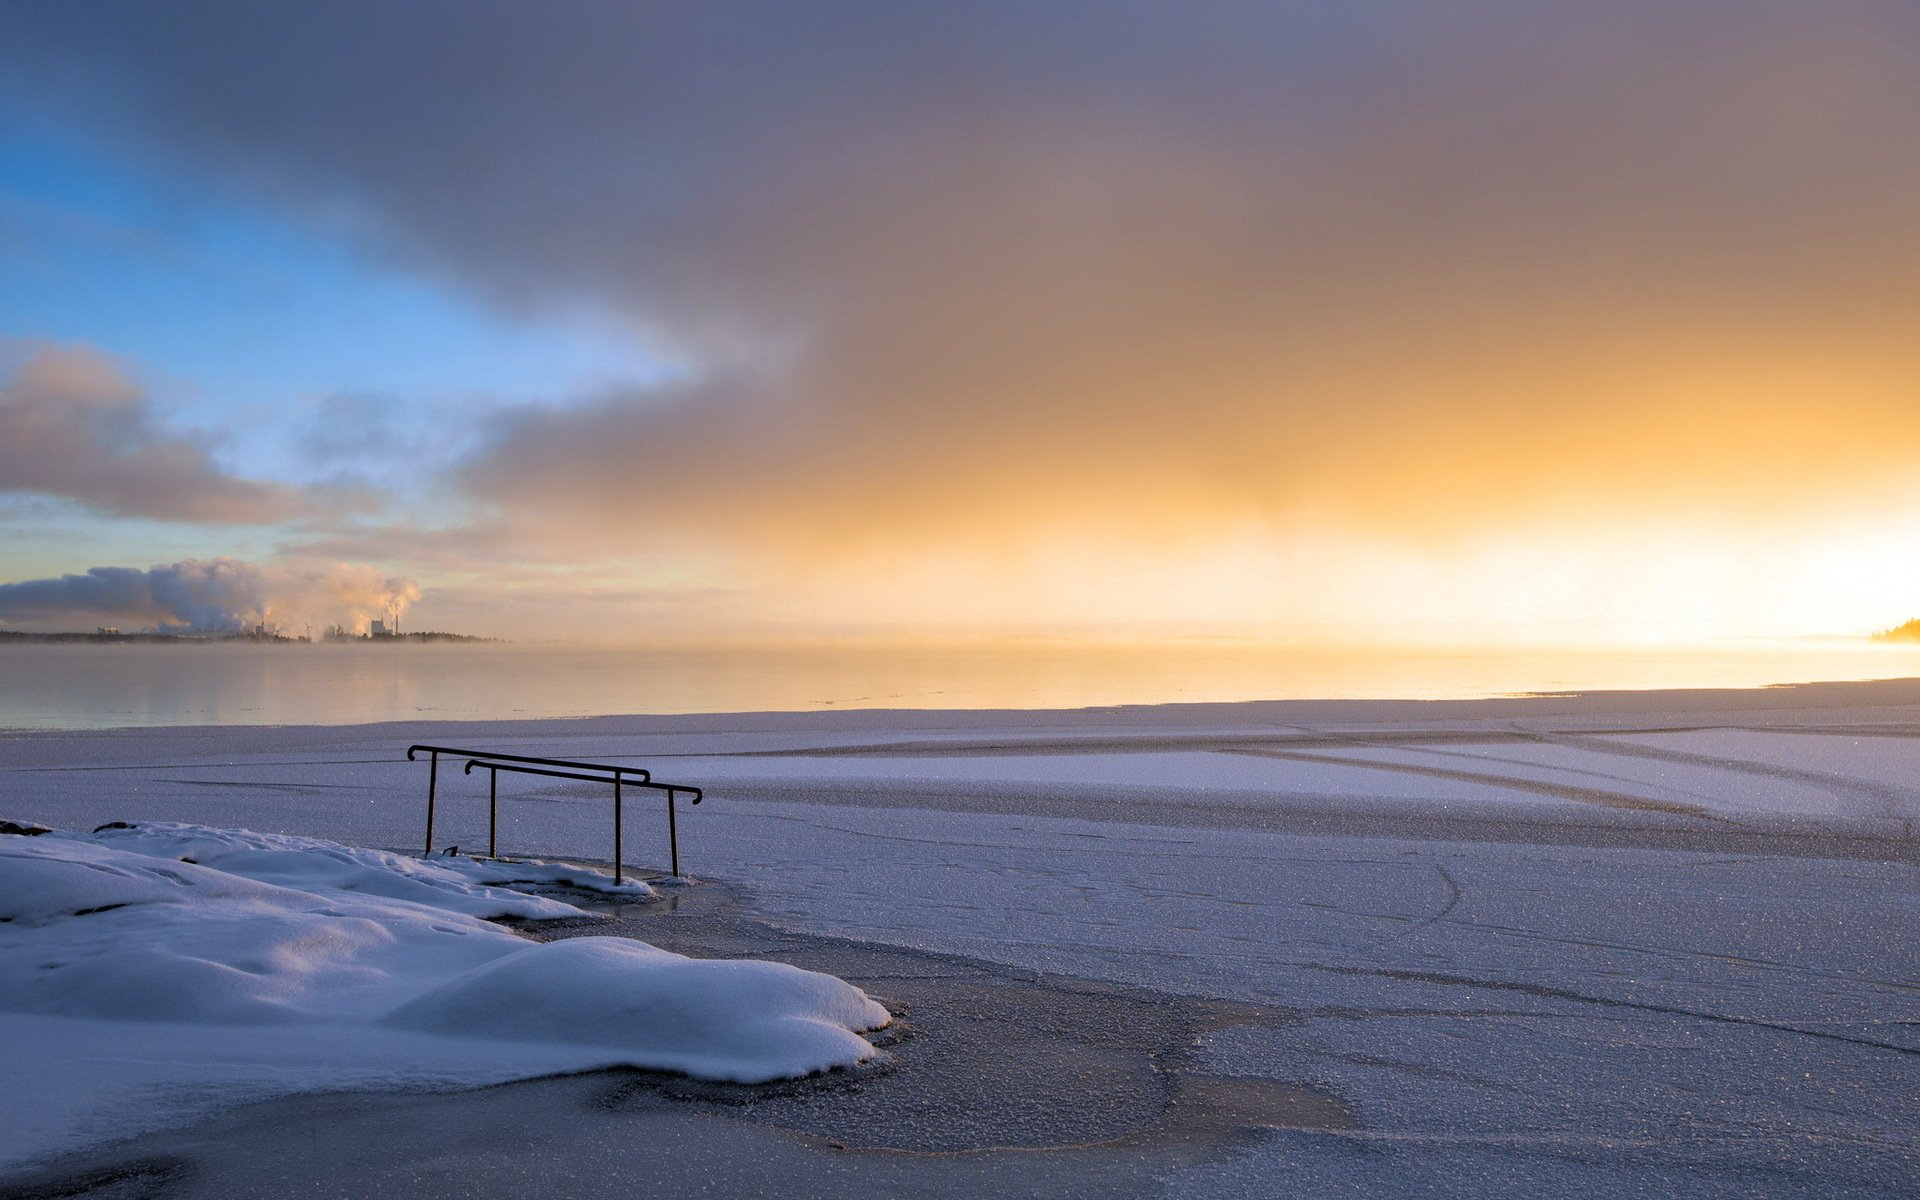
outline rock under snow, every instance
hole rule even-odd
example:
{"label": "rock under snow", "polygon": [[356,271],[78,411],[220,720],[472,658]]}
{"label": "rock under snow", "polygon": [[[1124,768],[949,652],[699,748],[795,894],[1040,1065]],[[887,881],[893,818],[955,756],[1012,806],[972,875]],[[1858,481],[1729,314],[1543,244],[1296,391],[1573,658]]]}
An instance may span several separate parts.
{"label": "rock under snow", "polygon": [[840,979],[770,961],[696,961],[627,939],[589,937],[537,944],[482,918],[584,916],[571,904],[493,886],[498,879],[534,877],[612,890],[611,882],[571,869],[435,858],[429,862],[312,839],[156,823],[0,839],[0,1043],[33,1049],[18,1065],[54,1076],[37,1095],[20,1088],[0,1099],[0,1121],[16,1133],[0,1151],[0,1165],[13,1165],[85,1142],[159,1108],[181,1113],[210,1104],[327,1087],[459,1085],[624,1065],[742,1083],[784,1078],[860,1063],[877,1053],[860,1034],[888,1024],[887,1010]]}

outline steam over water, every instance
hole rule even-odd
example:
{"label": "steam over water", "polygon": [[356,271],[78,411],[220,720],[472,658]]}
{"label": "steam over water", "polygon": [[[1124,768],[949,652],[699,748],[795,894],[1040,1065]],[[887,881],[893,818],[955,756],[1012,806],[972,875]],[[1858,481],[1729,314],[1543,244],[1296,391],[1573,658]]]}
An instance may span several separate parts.
{"label": "steam over water", "polygon": [[503,645],[389,645],[27,644],[0,646],[0,728],[97,728],[210,724],[345,724],[414,719],[504,719],[654,713],[901,708],[1059,708],[1179,702],[1322,698],[1465,698],[1521,692],[1696,687],[1753,687],[1776,683],[1920,676],[1920,647],[1846,642],[1779,643],[1702,651],[1402,653],[1216,645],[1089,649],[1049,645],[933,648],[634,649]]}

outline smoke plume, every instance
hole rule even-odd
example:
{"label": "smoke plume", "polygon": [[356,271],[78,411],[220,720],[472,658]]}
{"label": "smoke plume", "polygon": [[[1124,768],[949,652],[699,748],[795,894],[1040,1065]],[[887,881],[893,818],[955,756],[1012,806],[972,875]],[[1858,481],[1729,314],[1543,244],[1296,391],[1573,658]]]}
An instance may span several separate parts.
{"label": "smoke plume", "polygon": [[331,564],[307,567],[265,566],[220,556],[209,560],[190,559],[146,569],[102,566],[77,574],[0,585],[0,625],[66,627],[85,622],[107,621],[156,631],[206,633],[235,632],[263,625],[290,635],[337,625],[362,633],[376,616],[393,623],[420,594],[419,586],[409,578],[389,577],[367,565]]}

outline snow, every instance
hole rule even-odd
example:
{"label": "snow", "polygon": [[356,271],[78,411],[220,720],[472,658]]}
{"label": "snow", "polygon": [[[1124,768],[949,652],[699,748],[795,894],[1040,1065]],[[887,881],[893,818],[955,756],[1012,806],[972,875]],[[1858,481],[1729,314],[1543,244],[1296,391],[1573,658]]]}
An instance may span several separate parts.
{"label": "snow", "polygon": [[[1898,1196],[1920,1193],[1920,1093],[1911,1084],[1920,1041],[1920,879],[1913,842],[1920,815],[1920,684],[1421,705],[1289,704],[1046,713],[782,714],[550,722],[20,735],[0,740],[0,783],[13,817],[69,827],[115,819],[232,824],[418,850],[425,766],[400,760],[409,741],[433,741],[636,764],[708,788],[704,804],[680,809],[681,857],[693,872],[745,886],[756,916],[790,928],[982,958],[1030,970],[1264,1006],[1287,1017],[1211,1033],[1196,1052],[1217,1072],[1303,1082],[1341,1096],[1364,1128],[1339,1134],[1286,1132],[1164,1181],[1169,1196],[1495,1195]],[[511,1026],[474,1037],[456,989],[440,995],[442,1026],[363,1022],[351,1062],[315,1064],[235,1035],[246,1027],[171,1025],[167,1043],[110,1035],[185,1060],[208,1090],[290,1068],[299,1086],[451,1086],[475,1044],[501,1061],[526,1050],[528,1071],[605,1054],[598,1045],[520,1042]],[[549,856],[605,859],[610,838],[604,788],[502,783],[501,844]],[[441,843],[485,841],[486,788],[442,776]],[[35,1028],[19,1026],[23,1076],[63,1082],[88,1055],[69,1038],[42,1055]],[[663,860],[665,815],[630,802],[626,838],[635,862]],[[174,1067],[110,1065],[135,1083]],[[579,996],[601,995],[581,962]],[[589,1004],[559,1023],[599,1019]]]}
{"label": "snow", "polygon": [[391,1012],[385,1024],[432,1033],[610,1048],[631,1065],[674,1071],[702,1078],[752,1083],[850,1066],[875,1056],[873,1047],[853,1031],[870,1031],[890,1021],[884,1008],[841,980],[782,964],[742,960],[693,960],[637,942],[608,938],[578,938],[529,947],[459,975]]}
{"label": "snow", "polygon": [[427,862],[310,838],[156,823],[76,833],[0,837],[0,1036],[16,1065],[58,1082],[43,1092],[14,1087],[0,1101],[0,1166],[12,1166],[158,1119],[178,1119],[211,1103],[342,1086],[450,1086],[622,1065],[753,1083],[853,1065],[877,1054],[860,1034],[889,1022],[885,1009],[839,979],[775,962],[694,960],[624,939],[589,937],[537,944],[482,918],[586,917],[573,904],[496,887],[500,880],[564,881],[637,897],[645,892],[575,868],[437,858]]}
{"label": "snow", "polygon": [[230,875],[290,888],[345,891],[414,902],[484,918],[509,916],[536,919],[581,915],[578,907],[509,890],[506,885],[564,885],[613,897],[643,899],[656,895],[643,881],[614,882],[603,873],[571,865],[472,858],[446,854],[426,859],[303,836],[201,827],[168,822],[143,822],[137,825],[115,822],[97,830],[86,839],[141,854],[196,863]]}

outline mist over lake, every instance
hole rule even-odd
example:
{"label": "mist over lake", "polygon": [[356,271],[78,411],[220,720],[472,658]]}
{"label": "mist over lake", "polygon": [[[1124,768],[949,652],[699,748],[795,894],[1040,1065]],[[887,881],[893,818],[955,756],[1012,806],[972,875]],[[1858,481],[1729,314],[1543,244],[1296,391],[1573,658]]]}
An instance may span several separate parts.
{"label": "mist over lake", "polygon": [[530,645],[267,645],[239,644],[13,645],[0,647],[0,728],[44,729],[190,725],[352,724],[414,719],[524,719],[618,714],[890,708],[944,709],[993,708],[1066,709],[1097,706],[1274,699],[1461,698],[1534,692],[1727,687],[1920,675],[1920,647],[1838,641],[1738,644],[1715,650],[1362,651],[1221,643],[1114,647],[1063,644],[726,648],[624,648]]}

